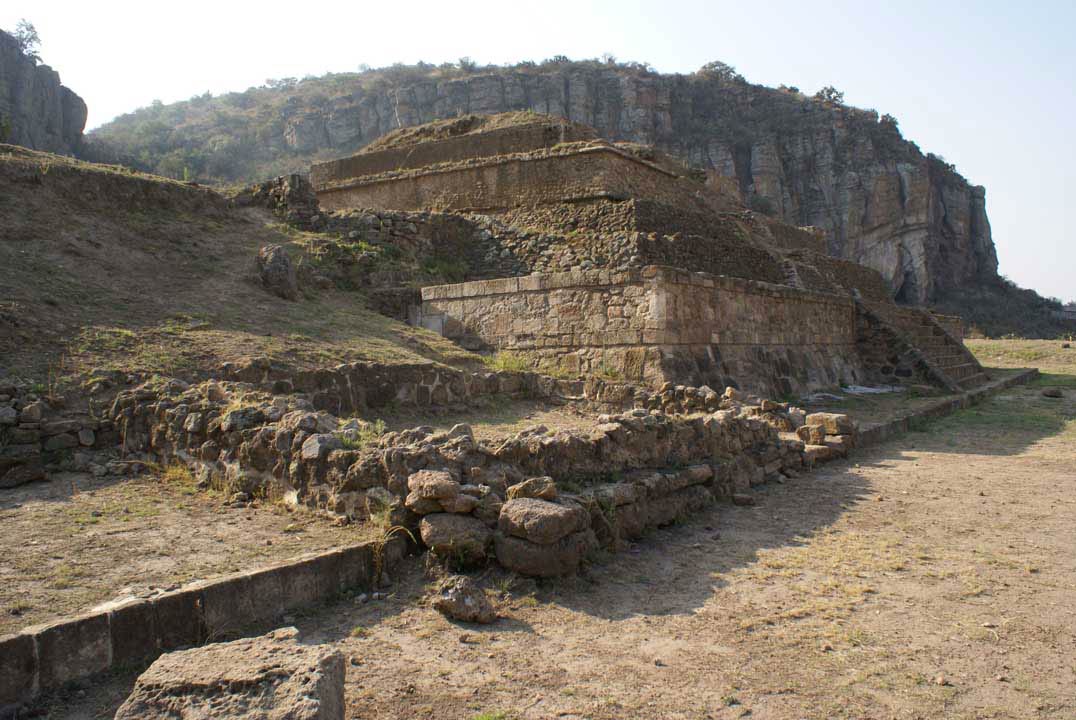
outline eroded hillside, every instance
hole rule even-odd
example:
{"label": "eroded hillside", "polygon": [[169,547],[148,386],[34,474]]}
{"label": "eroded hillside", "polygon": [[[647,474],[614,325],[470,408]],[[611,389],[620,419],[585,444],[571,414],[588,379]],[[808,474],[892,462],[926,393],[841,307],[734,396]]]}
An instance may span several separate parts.
{"label": "eroded hillside", "polygon": [[196,186],[0,144],[0,216],[4,216],[4,231],[0,236],[0,355],[5,371],[45,384],[97,370],[161,374],[193,378],[213,373],[224,362],[265,355],[296,366],[319,367],[360,360],[399,362],[467,360],[467,354],[438,337],[370,311],[361,292],[340,288],[313,272],[293,301],[272,295],[257,282],[255,258],[260,248],[279,244],[299,266],[308,261],[309,238],[277,222],[268,212],[252,207],[238,209],[216,192]]}

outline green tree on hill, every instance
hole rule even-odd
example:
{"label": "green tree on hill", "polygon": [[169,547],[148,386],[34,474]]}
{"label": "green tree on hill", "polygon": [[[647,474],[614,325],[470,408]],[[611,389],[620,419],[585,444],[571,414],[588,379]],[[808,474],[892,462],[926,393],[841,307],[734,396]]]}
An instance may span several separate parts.
{"label": "green tree on hill", "polygon": [[15,40],[21,52],[36,63],[40,62],[40,57],[39,53],[40,45],[40,38],[33,24],[25,19],[21,19],[17,24],[15,30],[11,35]]}

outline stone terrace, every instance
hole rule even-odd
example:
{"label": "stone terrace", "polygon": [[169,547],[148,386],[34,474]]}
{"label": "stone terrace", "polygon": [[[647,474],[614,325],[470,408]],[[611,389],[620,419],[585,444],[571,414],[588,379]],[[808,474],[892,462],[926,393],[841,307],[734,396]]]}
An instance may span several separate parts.
{"label": "stone terrace", "polygon": [[[594,138],[591,130],[562,120],[539,121],[530,115],[513,126],[511,118],[461,119],[457,126],[417,128],[350,158],[316,165],[311,174],[319,203],[332,210],[361,207],[395,210],[481,211],[497,217],[503,250],[485,253],[503,271],[506,256],[518,270],[510,275],[563,269],[575,261],[569,272],[427,288],[411,320],[476,349],[514,351],[558,372],[614,375],[633,382],[732,385],[779,396],[865,382],[926,382],[951,389],[972,387],[986,379],[979,366],[928,312],[893,305],[888,287],[877,271],[825,255],[825,237],[810,228],[795,228],[734,207],[729,198],[696,181],[690,170],[633,146],[620,147]],[[513,241],[511,228],[540,235]]]}

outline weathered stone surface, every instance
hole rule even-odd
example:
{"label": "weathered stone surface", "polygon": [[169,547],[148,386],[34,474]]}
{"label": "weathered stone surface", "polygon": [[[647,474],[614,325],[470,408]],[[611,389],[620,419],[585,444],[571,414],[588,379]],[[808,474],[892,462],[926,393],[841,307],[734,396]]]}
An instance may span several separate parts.
{"label": "weathered stone surface", "polygon": [[856,430],[850,416],[843,414],[821,412],[809,414],[805,417],[805,422],[808,426],[813,425],[821,425],[824,429],[827,435],[837,435],[854,434]]}
{"label": "weathered stone surface", "polygon": [[452,474],[446,471],[428,470],[424,470],[411,474],[408,478],[408,489],[418,498],[439,500],[453,498],[460,493],[460,483],[453,479]]}
{"label": "weathered stone surface", "polygon": [[543,476],[528,479],[508,488],[507,496],[509,500],[524,498],[534,498],[551,501],[556,500],[557,496],[557,486],[551,477]]}
{"label": "weathered stone surface", "polygon": [[40,423],[44,417],[47,407],[43,401],[39,400],[28,404],[24,407],[19,415],[19,423]]}
{"label": "weathered stone surface", "polygon": [[483,590],[471,578],[464,576],[455,576],[443,582],[433,603],[434,607],[446,617],[464,622],[487,624],[493,623],[497,618],[496,611]]}
{"label": "weathered stone surface", "polygon": [[499,516],[498,529],[504,534],[525,539],[533,543],[544,545],[554,543],[566,536],[584,529],[588,524],[588,515],[582,507],[574,504],[559,504],[534,498],[522,498],[508,501],[503,506]]}
{"label": "weathered stone surface", "polygon": [[19,412],[12,407],[8,406],[0,406],[0,426],[13,426],[17,424],[19,420]]}
{"label": "weathered stone surface", "polygon": [[826,436],[826,431],[824,425],[820,424],[806,424],[799,427],[796,431],[796,433],[800,440],[807,444],[819,445],[823,444]]}
{"label": "weathered stone surface", "polygon": [[598,545],[593,532],[589,529],[569,535],[551,544],[539,544],[517,537],[498,532],[493,535],[497,560],[503,567],[524,575],[546,577],[570,574],[576,572],[587,553]]}
{"label": "weathered stone surface", "polygon": [[16,40],[10,34],[0,31],[0,67],[5,70],[0,76],[0,114],[8,124],[3,142],[60,154],[70,155],[79,151],[83,144],[83,131],[87,118],[87,105],[76,93],[61,84],[59,74],[47,65],[40,64],[22,53]]}
{"label": "weathered stone surface", "polygon": [[43,444],[43,449],[49,452],[77,447],[79,443],[77,436],[67,433],[62,433],[47,438]]}
{"label": "weathered stone surface", "polygon": [[420,536],[424,544],[435,554],[443,558],[466,563],[478,562],[485,558],[492,535],[491,530],[480,520],[472,516],[452,513],[432,513],[424,516],[419,525]]}
{"label": "weathered stone surface", "polygon": [[39,682],[42,689],[57,688],[68,682],[106,670],[111,665],[111,643],[108,614],[100,613],[53,623],[38,629],[34,633],[37,646]]}
{"label": "weathered stone surface", "polygon": [[343,654],[327,646],[307,646],[299,643],[297,629],[285,628],[260,637],[204,646],[200,648],[166,654],[153,663],[138,679],[131,694],[116,713],[116,720],[142,720],[222,717],[255,720],[343,720],[345,667]]}
{"label": "weathered stone surface", "polygon": [[1042,394],[1044,397],[1057,399],[1058,398],[1064,398],[1064,393],[1060,388],[1056,387],[1051,387],[1043,389]]}
{"label": "weathered stone surface", "polygon": [[807,444],[804,450],[804,462],[809,466],[813,464],[826,462],[833,459],[838,456],[838,452],[827,445],[821,445]]}
{"label": "weathered stone surface", "polygon": [[5,470],[0,470],[0,489],[16,487],[27,483],[47,479],[47,474],[40,460],[35,459],[15,465]]}
{"label": "weathered stone surface", "polygon": [[341,447],[341,440],[332,434],[318,434],[311,436],[304,441],[301,451],[301,457],[305,460],[310,460],[315,461],[321,459],[331,451]]}
{"label": "weathered stone surface", "polygon": [[260,249],[257,258],[257,263],[260,280],[268,291],[282,298],[295,301],[298,297],[298,284],[295,269],[285,249],[278,245],[271,245]]}
{"label": "weathered stone surface", "polygon": [[29,700],[36,689],[37,663],[33,636],[25,634],[0,637],[0,715],[3,715],[5,708]]}

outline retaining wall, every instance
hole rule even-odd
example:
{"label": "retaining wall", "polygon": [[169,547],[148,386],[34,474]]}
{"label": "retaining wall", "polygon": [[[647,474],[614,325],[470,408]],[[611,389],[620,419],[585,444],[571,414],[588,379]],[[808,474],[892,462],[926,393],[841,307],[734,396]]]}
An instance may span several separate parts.
{"label": "retaining wall", "polygon": [[559,143],[594,140],[598,135],[589,128],[564,122],[548,121],[501,128],[436,140],[431,140],[370,152],[362,152],[350,157],[311,165],[310,182],[319,187],[329,184],[392,171],[420,168],[441,163],[484,157],[497,156],[549,148]]}
{"label": "retaining wall", "polygon": [[651,266],[640,270],[568,272],[424,288],[420,323],[458,341],[480,341],[493,348],[525,352],[557,362],[562,368],[657,385],[667,380],[688,385],[735,386],[777,396],[861,380],[862,374],[856,351],[855,305],[851,298],[728,277],[690,273],[666,267]]}
{"label": "retaining wall", "polygon": [[[259,569],[188,585],[152,598],[131,600],[91,613],[27,629],[17,634],[0,638],[0,718],[17,717],[18,708],[39,695],[110,670],[144,665],[165,651],[223,640],[250,625],[279,622],[284,613],[338,597],[345,590],[373,588],[377,567],[373,542],[340,548]],[[406,542],[395,538],[384,545],[380,567],[388,571],[404,556]]]}
{"label": "retaining wall", "polygon": [[699,210],[720,209],[712,206],[718,199],[697,191],[694,185],[649,162],[630,155],[611,146],[599,144],[537,153],[485,158],[418,171],[409,171],[387,176],[370,176],[337,184],[327,184],[315,188],[321,208],[328,210],[362,207],[407,210],[487,211],[513,207],[604,198],[619,199],[642,197]]}

